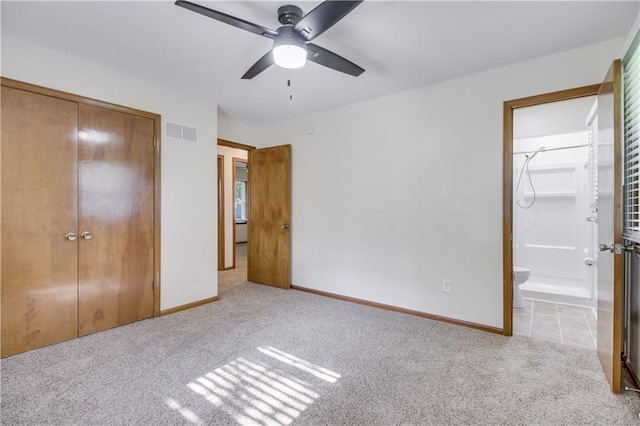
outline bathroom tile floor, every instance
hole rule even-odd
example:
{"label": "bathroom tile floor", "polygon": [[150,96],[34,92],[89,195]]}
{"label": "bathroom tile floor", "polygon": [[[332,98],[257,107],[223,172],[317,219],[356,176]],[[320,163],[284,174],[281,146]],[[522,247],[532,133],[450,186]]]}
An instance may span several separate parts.
{"label": "bathroom tile floor", "polygon": [[563,344],[596,349],[596,339],[597,323],[595,315],[591,309],[574,306],[524,299],[525,309],[514,309],[513,318],[513,333],[540,340],[545,340]]}

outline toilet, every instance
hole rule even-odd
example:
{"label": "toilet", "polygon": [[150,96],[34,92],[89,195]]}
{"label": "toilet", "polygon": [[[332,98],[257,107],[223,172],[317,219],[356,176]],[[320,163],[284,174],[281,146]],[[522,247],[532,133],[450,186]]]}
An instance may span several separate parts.
{"label": "toilet", "polygon": [[530,275],[530,269],[517,266],[513,266],[513,308],[520,309],[525,307],[522,297],[520,289],[520,285],[526,282]]}

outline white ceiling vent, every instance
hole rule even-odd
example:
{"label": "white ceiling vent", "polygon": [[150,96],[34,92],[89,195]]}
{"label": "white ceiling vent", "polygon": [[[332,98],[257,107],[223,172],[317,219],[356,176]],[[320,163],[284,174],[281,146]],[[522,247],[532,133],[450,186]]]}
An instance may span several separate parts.
{"label": "white ceiling vent", "polygon": [[183,140],[185,141],[197,143],[198,141],[198,129],[196,128],[169,122],[166,122],[166,136]]}

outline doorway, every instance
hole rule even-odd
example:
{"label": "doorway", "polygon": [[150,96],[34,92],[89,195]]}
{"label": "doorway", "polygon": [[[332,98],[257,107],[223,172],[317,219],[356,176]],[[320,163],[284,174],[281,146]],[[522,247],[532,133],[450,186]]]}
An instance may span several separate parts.
{"label": "doorway", "polygon": [[593,135],[593,122],[596,118],[596,95],[517,108],[513,113],[513,214],[512,243],[514,278],[513,291],[513,333],[535,339],[596,350],[597,328],[597,225],[597,144]]}
{"label": "doorway", "polygon": [[[519,109],[592,96],[597,96],[600,84],[588,86],[508,101],[504,103],[504,115],[503,188],[503,272],[504,279],[503,328],[503,334],[509,336],[513,335],[514,275],[514,199],[516,183],[514,179],[514,124],[514,112]],[[532,194],[525,194],[525,198],[529,195],[529,203],[532,199]],[[535,151],[528,153],[530,160]],[[521,170],[526,167],[523,160]],[[526,176],[522,178],[529,180]]]}
{"label": "doorway", "polygon": [[219,217],[219,238],[223,240],[219,246],[218,294],[222,295],[238,284],[247,281],[248,205],[248,152],[256,147],[234,142],[218,139],[218,150],[219,164],[222,163],[223,171],[218,170],[224,177],[222,187],[219,191],[220,212]]}
{"label": "doorway", "polygon": [[224,293],[236,285],[247,281],[247,267],[248,261],[247,256],[248,234],[248,159],[233,157],[231,162],[232,166],[233,200],[233,222],[232,227],[233,241],[232,250],[233,262],[234,268],[219,272],[219,293]]}
{"label": "doorway", "polygon": [[225,270],[225,199],[224,192],[225,186],[224,159],[224,155],[217,155],[217,189],[218,193],[217,202],[218,224],[218,270]]}
{"label": "doorway", "polygon": [[[291,236],[290,232],[291,212],[291,145],[272,146],[259,149],[249,146],[218,139],[218,155],[222,155],[225,166],[225,182],[227,175],[229,184],[225,184],[225,250],[225,268],[219,271],[219,294],[241,282],[250,281],[254,283],[290,289],[291,271]],[[246,246],[246,274],[239,266],[239,259],[243,257]],[[243,239],[244,225],[246,225],[246,238]]]}

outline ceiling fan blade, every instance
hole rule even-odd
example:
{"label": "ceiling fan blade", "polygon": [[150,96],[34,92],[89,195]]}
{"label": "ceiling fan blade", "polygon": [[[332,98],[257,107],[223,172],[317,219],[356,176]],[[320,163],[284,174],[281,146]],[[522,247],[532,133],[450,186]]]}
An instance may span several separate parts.
{"label": "ceiling fan blade", "polygon": [[192,11],[219,21],[258,35],[273,39],[278,33],[275,31],[227,14],[211,9],[183,0],[179,0],[174,3],[179,6]]}
{"label": "ceiling fan blade", "polygon": [[331,27],[343,18],[364,0],[348,1],[329,1],[323,2],[302,18],[294,27],[294,31],[298,33],[307,41],[311,41]]}
{"label": "ceiling fan blade", "polygon": [[307,58],[308,60],[335,70],[357,77],[362,74],[365,70],[352,62],[334,53],[312,43],[306,43],[307,51]]}
{"label": "ceiling fan blade", "polygon": [[273,55],[272,51],[270,50],[258,60],[242,77],[242,79],[251,79],[259,74],[274,64]]}

